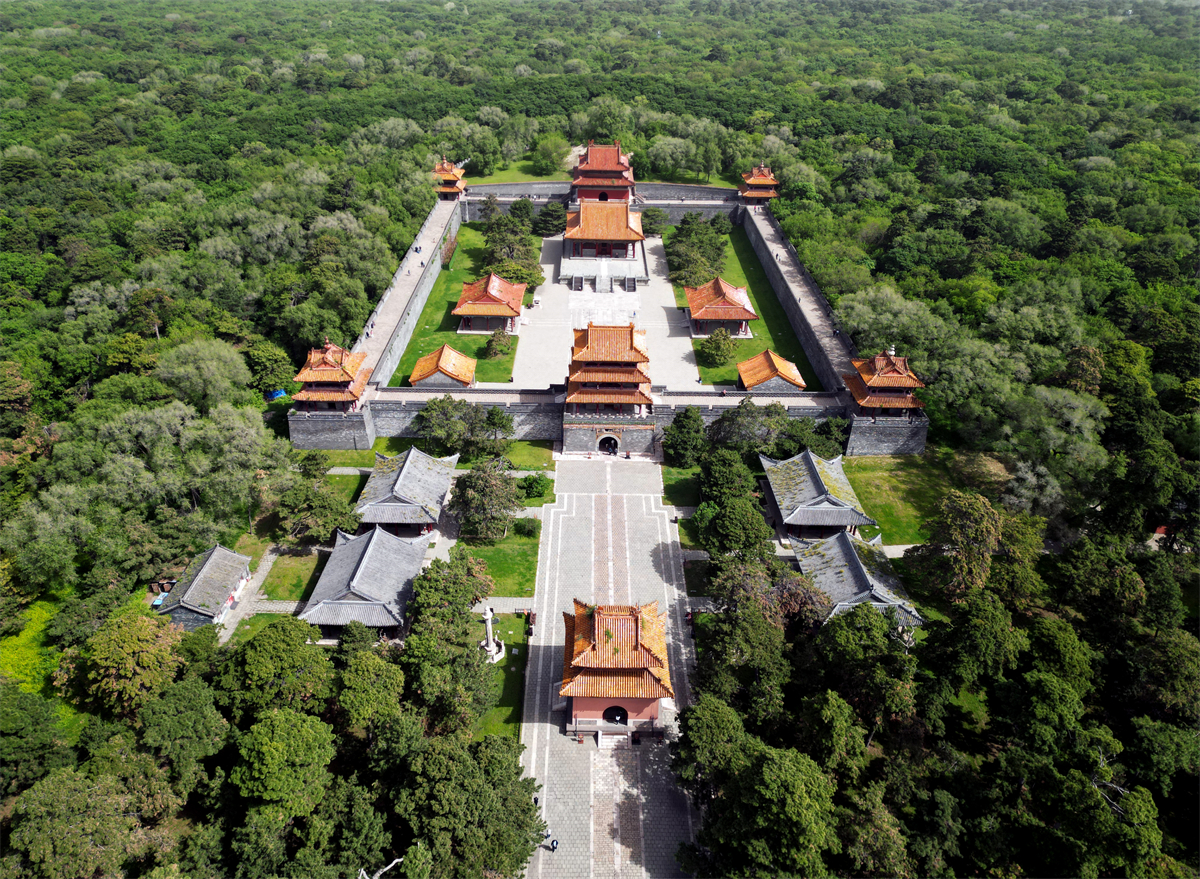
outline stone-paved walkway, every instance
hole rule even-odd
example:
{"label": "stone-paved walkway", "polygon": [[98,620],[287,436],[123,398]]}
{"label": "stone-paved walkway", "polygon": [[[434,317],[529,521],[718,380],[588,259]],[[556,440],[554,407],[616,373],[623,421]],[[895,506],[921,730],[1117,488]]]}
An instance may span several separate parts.
{"label": "stone-paved walkway", "polygon": [[[689,605],[683,590],[682,563],[676,528],[662,502],[661,470],[651,463],[609,459],[601,461],[562,461],[558,463],[556,504],[544,508],[537,585],[532,605],[538,616],[531,642],[521,734],[524,767],[541,783],[540,804],[559,851],[539,848],[527,869],[531,879],[682,876],[674,857],[680,843],[691,840],[698,821],[669,768],[668,745],[650,742],[626,749],[598,750],[594,737],[580,744],[565,735],[565,703],[557,694],[561,674],[564,632],[561,613],[570,610],[574,598],[596,603],[644,603],[655,600],[668,615],[667,631],[670,672],[679,707],[691,702],[688,671],[694,665],[694,650],[685,621]],[[673,727],[676,704],[665,702],[662,720]]]}
{"label": "stone-paved walkway", "polygon": [[[369,337],[361,340],[354,351],[366,352],[363,367],[375,369],[406,309],[424,270],[422,262],[440,258],[440,243],[454,212],[460,207],[456,201],[439,201],[433,209],[421,236],[412,243],[383,298],[383,303],[376,314],[374,327]],[[386,386],[391,376],[373,376],[372,381]],[[417,246],[421,246],[421,254],[416,253]]]}
{"label": "stone-paved walkway", "polygon": [[254,609],[260,601],[260,589],[279,553],[279,546],[271,545],[264,553],[241,598],[231,610],[223,621],[218,637],[219,643],[224,644],[230,639],[241,621],[260,611]]}

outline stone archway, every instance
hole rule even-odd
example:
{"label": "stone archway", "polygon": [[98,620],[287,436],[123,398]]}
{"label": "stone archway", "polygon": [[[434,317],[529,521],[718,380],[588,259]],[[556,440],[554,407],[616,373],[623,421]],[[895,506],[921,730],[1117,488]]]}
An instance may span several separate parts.
{"label": "stone archway", "polygon": [[613,436],[607,435],[600,438],[598,445],[598,451],[604,454],[616,455],[619,449],[619,439]]}
{"label": "stone archway", "polygon": [[598,197],[599,201],[605,202],[609,200],[609,196],[607,192],[601,192]]}

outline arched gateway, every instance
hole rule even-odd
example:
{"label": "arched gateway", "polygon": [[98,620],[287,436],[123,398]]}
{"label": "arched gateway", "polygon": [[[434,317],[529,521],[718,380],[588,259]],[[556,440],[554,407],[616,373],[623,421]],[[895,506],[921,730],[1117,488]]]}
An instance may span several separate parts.
{"label": "arched gateway", "polygon": [[601,453],[611,455],[616,455],[618,451],[619,445],[618,439],[612,436],[604,436],[599,441],[598,449]]}

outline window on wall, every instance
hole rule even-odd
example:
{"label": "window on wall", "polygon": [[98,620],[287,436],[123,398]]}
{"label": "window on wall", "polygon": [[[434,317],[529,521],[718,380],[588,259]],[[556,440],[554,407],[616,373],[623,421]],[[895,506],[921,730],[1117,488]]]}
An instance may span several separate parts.
{"label": "window on wall", "polygon": [[627,247],[623,244],[614,244],[612,247],[612,256],[615,258],[626,258],[627,254]]}

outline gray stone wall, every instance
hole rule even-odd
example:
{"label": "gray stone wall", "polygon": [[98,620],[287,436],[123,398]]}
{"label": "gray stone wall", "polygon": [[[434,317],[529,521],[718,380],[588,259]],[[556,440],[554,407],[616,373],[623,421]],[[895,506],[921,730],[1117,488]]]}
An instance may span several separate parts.
{"label": "gray stone wall", "polygon": [[[441,243],[435,251],[417,256],[410,252],[405,261],[413,270],[422,272],[420,279],[372,375],[371,383],[387,387],[409,342],[431,291],[441,271]],[[452,215],[443,242],[449,237],[455,236],[462,223],[461,212],[456,210]],[[423,261],[427,264],[421,269],[419,261]],[[408,271],[403,263],[400,270]]]}
{"label": "gray stone wall", "polygon": [[779,264],[760,235],[755,223],[746,223],[743,227],[781,303],[813,369],[825,390],[833,391],[842,387],[842,381],[832,366],[815,334],[804,317],[799,303],[792,294],[789,286],[783,276]]}
{"label": "gray stone wall", "polygon": [[874,421],[869,417],[853,416],[851,424],[851,429],[846,452],[847,456],[918,454],[924,452],[928,428],[928,419],[922,418],[910,422],[907,418],[879,418]]}
{"label": "gray stone wall", "polygon": [[757,385],[753,388],[754,393],[767,394],[784,394],[793,393],[798,390],[795,386],[781,377],[777,376]]}
{"label": "gray stone wall", "polygon": [[467,182],[467,200],[483,199],[490,194],[494,194],[500,199],[517,199],[525,197],[538,198],[567,198],[571,188],[571,181],[549,181],[485,184],[472,184],[468,177]]}
{"label": "gray stone wall", "polygon": [[343,449],[347,450],[370,449],[376,437],[373,414],[368,406],[356,412],[347,414],[331,413],[307,413],[292,411],[288,418],[290,439],[297,449]]}
{"label": "gray stone wall", "polygon": [[656,440],[661,437],[661,431],[650,425],[607,424],[596,423],[592,424],[572,424],[562,426],[563,451],[580,453],[597,452],[602,438],[611,437],[617,440],[619,455],[628,452],[635,454],[653,454]]}
{"label": "gray stone wall", "polygon": [[709,205],[676,201],[648,201],[638,206],[641,211],[652,207],[662,209],[668,216],[671,225],[677,225],[686,213],[696,213],[707,219],[719,214],[727,216],[735,223],[739,222],[740,206],[736,204],[724,205]]}
{"label": "gray stone wall", "polygon": [[[517,403],[501,406],[514,420],[514,439],[559,441],[562,433],[562,406],[554,403]],[[369,404],[373,418],[376,436],[385,437],[417,436],[416,417],[425,407],[426,402],[421,400],[404,401],[376,399]],[[470,400],[470,395],[462,398]]]}
{"label": "gray stone wall", "polygon": [[648,201],[679,199],[698,200],[722,200],[737,201],[739,192],[736,188],[700,185],[638,182],[635,186],[635,191],[638,198]]}

